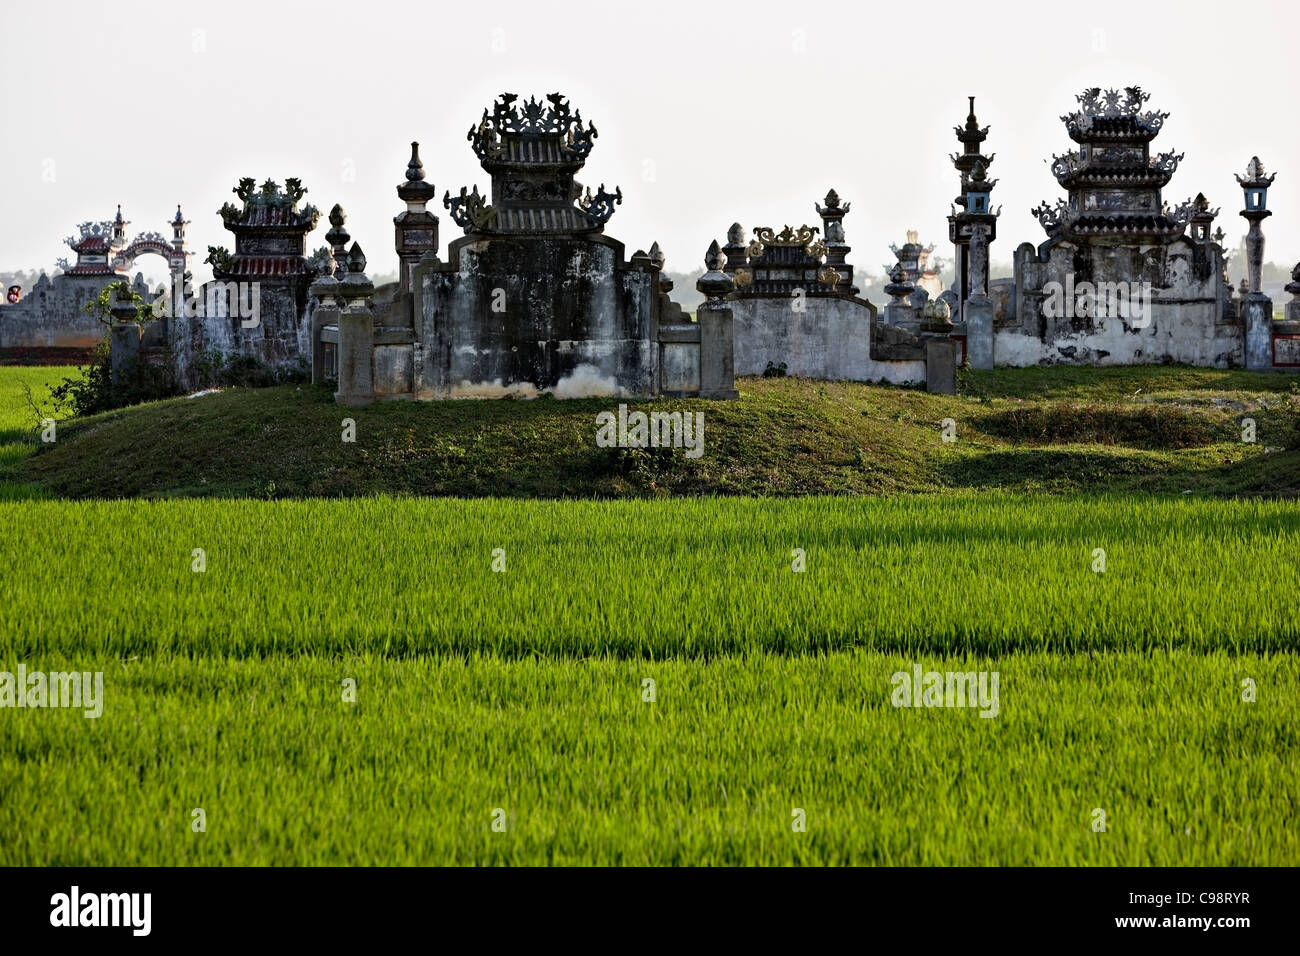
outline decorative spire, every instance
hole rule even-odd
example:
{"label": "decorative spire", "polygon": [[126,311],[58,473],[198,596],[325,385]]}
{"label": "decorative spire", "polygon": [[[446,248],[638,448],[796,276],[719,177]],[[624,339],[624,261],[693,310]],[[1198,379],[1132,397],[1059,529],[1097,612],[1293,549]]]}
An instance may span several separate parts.
{"label": "decorative spire", "polygon": [[367,263],[366,258],[358,242],[353,242],[351,249],[347,254],[347,274],[340,283],[340,293],[348,302],[350,308],[356,307],[370,297],[374,290],[374,285],[366,276],[364,271]]}
{"label": "decorative spire", "polygon": [[716,240],[713,240],[705,255],[706,273],[697,280],[696,287],[708,300],[720,300],[734,290],[734,280],[723,271],[726,264],[726,258]]}
{"label": "decorative spire", "polygon": [[416,141],[412,141],[411,146],[412,152],[405,175],[407,180],[412,182],[419,181],[424,181],[425,177],[424,169],[419,156],[419,143]]}
{"label": "decorative spire", "polygon": [[1266,171],[1258,156],[1253,156],[1247,166],[1245,179],[1240,175],[1235,176],[1238,183],[1244,187],[1258,187],[1271,185],[1277,174],[1266,175]]}
{"label": "decorative spire", "polygon": [[408,212],[421,213],[425,211],[425,205],[436,197],[436,186],[425,181],[425,172],[418,153],[419,143],[412,140],[411,147],[411,156],[406,169],[403,182],[397,186],[398,197],[406,203]]}
{"label": "decorative spire", "polygon": [[910,295],[915,289],[902,263],[898,261],[893,267],[889,274],[890,283],[884,287],[884,291],[895,300],[895,305],[903,305],[903,299]]}
{"label": "decorative spire", "polygon": [[956,138],[965,145],[967,153],[975,153],[979,152],[979,146],[987,137],[991,127],[980,127],[975,114],[974,104],[975,96],[968,96],[969,110],[964,127],[954,127]]}
{"label": "decorative spire", "polygon": [[341,205],[335,204],[329,214],[330,229],[325,236],[326,241],[330,244],[333,256],[337,264],[336,272],[342,270],[347,258],[346,246],[351,237],[345,227],[346,214]]}
{"label": "decorative spire", "polygon": [[350,251],[349,250],[347,261],[349,274],[363,274],[367,265],[367,261],[361,246],[358,242],[354,242]]}

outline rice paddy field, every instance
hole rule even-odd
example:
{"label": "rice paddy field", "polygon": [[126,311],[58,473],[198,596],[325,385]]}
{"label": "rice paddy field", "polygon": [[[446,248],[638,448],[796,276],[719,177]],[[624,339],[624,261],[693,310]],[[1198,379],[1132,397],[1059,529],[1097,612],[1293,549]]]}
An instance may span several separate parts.
{"label": "rice paddy field", "polygon": [[[68,708],[0,707],[0,865],[487,864],[1295,865],[1300,862],[1300,610],[1300,507],[1286,499],[969,490],[879,496],[677,497],[658,500],[471,500],[403,495],[327,499],[223,497],[72,500],[41,495],[0,502],[0,671],[103,672],[102,716]],[[978,706],[896,706],[900,673],[997,674],[995,714]]]}
{"label": "rice paddy field", "polygon": [[31,451],[32,432],[38,421],[36,413],[27,400],[29,393],[36,406],[51,415],[49,404],[49,389],[60,384],[65,375],[75,374],[75,368],[5,366],[0,368],[0,500],[7,497],[6,484],[3,479],[6,472],[28,457]]}
{"label": "rice paddy field", "polygon": [[[1293,595],[1300,591],[1300,515],[1286,503],[995,498],[837,501],[481,502],[381,499],[341,502],[36,502],[0,504],[7,597],[0,614],[0,657],[39,671],[104,671],[103,716],[64,710],[7,710],[0,759],[0,861],[8,863],[897,863],[1291,864],[1300,859],[1294,820],[1300,776],[1300,671]],[[927,669],[1000,673],[999,714],[892,706],[891,674]],[[191,831],[193,809],[204,810],[207,832]],[[807,570],[792,571],[792,549],[803,548]],[[1106,571],[1093,571],[1095,547],[1106,549]],[[1242,701],[1244,679],[1258,687],[1254,703]],[[1097,808],[1106,812],[1106,832],[1091,829]]]}

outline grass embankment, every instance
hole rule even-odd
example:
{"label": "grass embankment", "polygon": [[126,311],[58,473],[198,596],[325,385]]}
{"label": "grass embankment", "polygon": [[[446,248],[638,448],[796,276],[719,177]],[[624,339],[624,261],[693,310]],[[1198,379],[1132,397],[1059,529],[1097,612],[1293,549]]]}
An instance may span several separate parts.
{"label": "grass embankment", "polygon": [[[665,401],[627,403],[634,410],[701,411],[705,422],[704,454],[596,447],[596,413],[617,408],[617,400],[583,401],[388,403],[357,409],[340,408],[323,388],[237,389],[132,408],[62,425],[56,445],[43,445],[8,477],[32,494],[66,497],[345,497],[378,493],[469,497],[580,498],[700,495],[851,495],[996,488],[1026,491],[1137,491],[1174,494],[1295,496],[1300,493],[1300,383],[1290,376],[1160,367],[1109,369],[1056,368],[964,373],[962,395],[949,397],[890,387],[780,379],[745,379],[737,402]],[[356,442],[342,441],[345,417],[356,421]],[[1242,441],[1245,418],[1255,420],[1255,443]],[[956,441],[943,441],[943,420],[953,419]]]}

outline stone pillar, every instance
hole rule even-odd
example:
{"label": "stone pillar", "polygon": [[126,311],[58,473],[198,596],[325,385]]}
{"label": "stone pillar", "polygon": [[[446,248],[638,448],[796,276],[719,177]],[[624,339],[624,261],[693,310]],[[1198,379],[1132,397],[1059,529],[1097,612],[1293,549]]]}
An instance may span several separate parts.
{"label": "stone pillar", "polygon": [[336,402],[345,405],[364,405],[374,402],[373,365],[374,341],[374,320],[368,300],[375,287],[364,274],[366,260],[359,244],[354,242],[347,259],[348,273],[340,284],[340,292],[347,305],[338,318],[339,335],[338,354],[338,390],[335,394]]}
{"label": "stone pillar", "polygon": [[111,383],[114,388],[118,387],[124,378],[129,376],[138,370],[140,333],[139,327],[133,322],[113,324],[111,335]]}
{"label": "stone pillar", "polygon": [[1247,370],[1262,371],[1273,369],[1272,337],[1273,329],[1273,303],[1268,296],[1258,292],[1251,292],[1244,297],[1241,306],[1246,339],[1245,352]]}
{"label": "stone pillar", "polygon": [[1245,176],[1239,175],[1235,177],[1244,192],[1244,207],[1239,214],[1250,223],[1245,241],[1250,294],[1261,294],[1262,267],[1264,258],[1264,238],[1259,223],[1272,214],[1267,208],[1267,190],[1276,177],[1276,173],[1268,175],[1259,159],[1256,155],[1248,164]]}
{"label": "stone pillar", "polygon": [[957,394],[956,359],[956,342],[950,338],[930,337],[925,341],[926,389],[930,393],[953,395]]}
{"label": "stone pillar", "polygon": [[967,336],[966,348],[967,362],[972,368],[988,370],[994,368],[994,334],[993,325],[994,305],[990,297],[981,295],[968,299],[965,304]]}
{"label": "stone pillar", "polygon": [[1260,225],[1260,219],[1252,218],[1245,240],[1249,289],[1252,294],[1261,293],[1263,257],[1265,242]]}
{"label": "stone pillar", "polygon": [[191,375],[191,364],[195,355],[194,340],[195,324],[200,320],[190,312],[189,298],[193,291],[191,273],[184,271],[179,276],[173,275],[171,288],[169,292],[169,307],[164,318],[166,343],[171,352],[171,359],[176,380],[182,388],[189,389],[198,385]]}
{"label": "stone pillar", "polygon": [[715,239],[709,248],[705,261],[708,270],[697,282],[697,288],[707,299],[697,308],[697,320],[700,326],[700,398],[733,399],[740,397],[734,386],[734,336],[733,311],[725,297],[734,290],[734,280],[723,271],[726,261]]}
{"label": "stone pillar", "polygon": [[988,260],[988,250],[985,233],[986,227],[978,224],[972,227],[969,248],[969,286],[971,290],[963,309],[967,330],[967,361],[972,368],[988,370],[994,368],[994,305],[991,299],[980,290],[987,288]]}
{"label": "stone pillar", "polygon": [[321,332],[325,326],[331,324],[338,325],[340,316],[338,298],[341,282],[333,276],[338,267],[331,254],[326,263],[326,272],[309,287],[310,294],[318,300],[312,312],[311,327],[311,352],[312,384],[319,385],[325,381],[324,357],[324,348],[321,339]]}
{"label": "stone pillar", "polygon": [[433,184],[426,182],[424,169],[418,153],[419,142],[411,142],[412,152],[405,175],[405,181],[397,187],[398,196],[406,203],[406,211],[394,218],[395,230],[395,246],[399,261],[399,292],[410,293],[412,288],[412,274],[424,254],[438,249],[439,219],[427,211],[427,203],[436,197],[436,190]]}
{"label": "stone pillar", "polygon": [[137,322],[137,308],[123,282],[120,288],[115,288],[110,309],[113,321],[110,332],[110,381],[113,388],[119,387],[125,378],[135,373],[139,366],[140,328]]}
{"label": "stone pillar", "polygon": [[987,238],[987,227],[978,224],[971,227],[971,237],[969,247],[969,273],[967,297],[987,296],[989,267],[989,254]]}

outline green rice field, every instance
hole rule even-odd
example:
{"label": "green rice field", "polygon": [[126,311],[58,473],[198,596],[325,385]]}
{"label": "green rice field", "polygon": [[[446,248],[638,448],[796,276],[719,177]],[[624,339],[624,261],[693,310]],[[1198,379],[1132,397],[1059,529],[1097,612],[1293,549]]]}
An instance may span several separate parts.
{"label": "green rice field", "polygon": [[[0,505],[7,596],[0,614],[0,660],[25,662],[28,669],[104,671],[103,716],[67,710],[0,710],[0,863],[647,863],[1294,864],[1300,857],[1294,821],[1300,776],[1300,668],[1296,660],[1300,517],[1289,503],[968,497],[569,503],[374,499],[339,502],[31,502]],[[891,674],[923,669],[1000,673],[999,712],[891,706]],[[1106,571],[1093,571],[1093,548],[1106,548]],[[792,571],[792,549],[804,548],[806,571]],[[206,832],[191,831],[192,811],[203,809]],[[1257,700],[1242,701],[1243,680],[1255,681]]]}
{"label": "green rice field", "polygon": [[[78,450],[119,442],[119,457],[159,464],[149,482],[216,474],[190,445],[141,445],[153,406],[61,426],[56,455],[26,434],[15,383],[55,370],[0,369],[0,436],[12,447],[0,503],[0,865],[537,864],[1295,865],[1300,862],[1300,506],[1284,497],[951,488],[921,495],[679,496],[629,500],[352,496],[64,497],[28,485],[24,461],[48,460],[93,474]],[[6,703],[4,672],[103,674],[98,718],[84,709]],[[995,701],[898,707],[898,675],[998,675]],[[997,428],[1043,433],[1076,427],[1078,418],[1008,398]],[[853,419],[878,423],[847,402],[912,403],[909,393],[869,386],[834,394]],[[745,416],[746,400],[788,402],[805,386],[777,384],[730,407]],[[1087,421],[1143,435],[1141,410]],[[1202,467],[1208,452],[1162,451],[1168,468]],[[420,410],[396,406],[359,419],[370,430]],[[1276,486],[1293,452],[1260,453]],[[921,462],[930,441],[920,418],[907,448]],[[515,414],[508,404],[466,407],[465,416]],[[1123,459],[1125,448],[1086,446],[1097,462]],[[239,446],[213,444],[212,456],[233,469]],[[209,414],[199,405],[159,403],[165,415]],[[310,475],[311,449],[304,441],[294,467]],[[225,415],[258,396],[231,394]]]}

